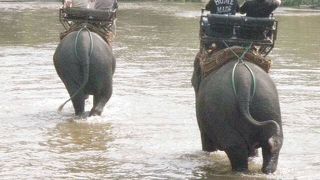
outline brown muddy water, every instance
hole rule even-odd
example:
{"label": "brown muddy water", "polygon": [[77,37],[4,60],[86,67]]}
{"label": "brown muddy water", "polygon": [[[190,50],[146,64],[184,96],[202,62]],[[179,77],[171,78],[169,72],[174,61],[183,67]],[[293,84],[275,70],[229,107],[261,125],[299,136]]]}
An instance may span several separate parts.
{"label": "brown muddy water", "polygon": [[[200,9],[205,4],[197,3],[151,3],[147,2],[125,3],[120,2],[120,8],[117,24],[117,37],[114,44],[114,53],[117,58],[117,66],[114,78],[114,93],[104,110],[102,117],[92,117],[80,120],[74,118],[71,104],[67,105],[61,114],[57,112],[57,107],[69,97],[56,73],[51,59],[58,42],[58,35],[62,28],[58,20],[58,11],[59,3],[0,3],[0,122],[0,179],[179,179],[316,179],[320,177],[320,29],[320,11],[294,11],[290,9],[280,8],[275,14],[279,22],[278,42],[270,56],[273,60],[271,75],[278,87],[282,111],[284,134],[285,138],[279,161],[278,169],[273,175],[263,175],[260,170],[262,162],[261,155],[250,162],[250,174],[232,174],[228,160],[223,152],[208,154],[201,151],[200,138],[195,116],[194,93],[190,82],[194,57],[198,50],[199,43],[198,34]],[[86,105],[88,110],[92,104],[91,98]]]}

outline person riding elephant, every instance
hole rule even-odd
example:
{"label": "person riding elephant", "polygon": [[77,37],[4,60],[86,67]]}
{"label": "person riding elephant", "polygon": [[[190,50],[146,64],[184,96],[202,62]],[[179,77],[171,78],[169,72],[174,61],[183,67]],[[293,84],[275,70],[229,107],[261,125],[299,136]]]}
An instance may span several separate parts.
{"label": "person riding elephant", "polygon": [[[117,0],[66,0],[64,3],[64,8],[76,8],[80,10],[83,9],[85,15],[87,12],[94,13],[94,11],[104,11],[106,12],[107,20],[103,20],[99,21],[99,20],[90,21],[88,22],[91,26],[92,25],[90,29],[97,32],[101,37],[111,45],[116,33],[116,14],[118,6]],[[60,34],[60,39],[62,39],[69,33],[80,28],[78,28],[82,23],[87,22],[88,17],[83,18],[80,14],[79,12],[78,14],[79,17],[75,20],[77,21],[72,21],[68,23],[70,27]],[[94,18],[94,16],[90,16],[90,19]]]}
{"label": "person riding elephant", "polygon": [[[205,9],[209,11],[210,11],[211,14],[232,15],[235,15],[239,10],[239,5],[237,0],[211,0],[206,4]],[[210,42],[209,42],[205,44],[206,49],[210,49],[217,50],[221,49],[226,48],[225,44],[222,42],[217,40],[214,42],[214,46],[216,47],[212,47],[212,43]],[[217,27],[215,28],[215,32],[221,34],[232,34],[233,28],[234,27],[229,27],[226,25],[222,27]],[[208,32],[210,32],[210,30],[205,30]]]}
{"label": "person riding elephant", "polygon": [[94,0],[95,2],[94,9],[103,10],[109,10],[114,11],[114,16],[111,22],[106,23],[102,28],[106,29],[105,30],[105,36],[109,44],[111,44],[113,40],[116,35],[116,12],[118,8],[118,4],[117,0]]}
{"label": "person riding elephant", "polygon": [[[240,8],[239,12],[242,14],[246,14],[247,17],[262,18],[269,18],[273,11],[280,6],[281,2],[281,0],[252,0],[250,1],[246,1]],[[240,37],[246,39],[250,39],[267,40],[271,41],[271,31],[263,27],[258,27],[244,28],[240,27]],[[264,53],[266,47],[262,45],[261,47],[255,47],[256,51],[258,51]]]}
{"label": "person riding elephant", "polygon": [[247,1],[240,7],[239,12],[242,14],[246,14],[247,17],[269,17],[274,10],[281,5],[281,0],[253,0],[251,1]]}
{"label": "person riding elephant", "polygon": [[92,2],[95,0],[65,0],[63,4],[64,8],[91,8],[92,6]]}
{"label": "person riding elephant", "polygon": [[117,0],[94,0],[95,2],[94,8],[96,9],[105,10],[112,9],[116,9],[118,8],[118,4]]}
{"label": "person riding elephant", "polygon": [[235,15],[239,10],[239,5],[237,0],[210,0],[205,7],[206,10],[210,11],[211,14],[224,14]]}
{"label": "person riding elephant", "polygon": [[64,4],[64,8],[70,8],[74,7],[79,8],[90,8],[104,10],[113,9],[117,9],[118,7],[118,5],[117,0],[66,0],[62,3]]}

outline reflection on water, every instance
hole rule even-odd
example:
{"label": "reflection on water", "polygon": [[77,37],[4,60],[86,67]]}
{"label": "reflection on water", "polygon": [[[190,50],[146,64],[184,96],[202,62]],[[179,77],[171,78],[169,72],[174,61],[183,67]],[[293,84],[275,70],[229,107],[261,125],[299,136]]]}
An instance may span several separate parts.
{"label": "reflection on water", "polygon": [[47,135],[52,138],[48,140],[48,144],[50,147],[50,149],[53,149],[59,153],[63,153],[68,152],[72,153],[82,151],[92,151],[96,150],[99,151],[103,151],[107,150],[107,143],[112,141],[112,137],[109,137],[110,131],[111,128],[109,124],[92,124],[85,122],[64,122],[57,125],[56,129],[55,129]]}
{"label": "reflection on water", "polygon": [[[7,179],[58,179],[62,178],[75,179],[260,179],[315,179],[319,177],[320,165],[318,141],[320,137],[320,74],[319,12],[290,11],[290,9],[279,9],[276,13],[279,24],[278,38],[275,49],[270,56],[274,63],[270,74],[276,83],[279,90],[281,104],[285,138],[277,172],[272,175],[263,175],[260,170],[262,162],[261,156],[250,161],[249,167],[251,172],[247,175],[235,174],[230,171],[229,161],[223,152],[208,154],[201,151],[200,138],[195,116],[194,101],[194,93],[190,82],[194,57],[198,50],[198,25],[201,3],[120,3],[117,25],[117,36],[114,46],[114,52],[117,59],[117,67],[114,79],[114,94],[108,103],[102,116],[80,120],[74,118],[72,105],[68,103],[61,115],[55,110],[69,96],[55,72],[52,62],[52,56],[58,41],[58,35],[62,28],[58,21],[58,11],[59,3],[44,3],[40,5],[33,3],[1,3],[0,8],[1,27],[0,32],[0,95],[0,139],[0,177]],[[92,105],[92,98],[87,103],[87,109]]]}
{"label": "reflection on water", "polygon": [[[68,121],[57,124],[56,128],[50,130],[47,135],[49,138],[47,142],[41,145],[48,147],[49,152],[56,155],[56,160],[63,162],[63,166],[58,168],[63,168],[66,173],[77,174],[87,174],[83,177],[90,177],[95,178],[94,174],[102,174],[109,168],[107,163],[108,159],[105,152],[108,151],[108,144],[112,142],[113,138],[111,134],[111,128],[110,124],[104,123],[94,123],[75,121],[69,122]],[[56,164],[52,164],[51,167],[52,169],[56,168]]]}

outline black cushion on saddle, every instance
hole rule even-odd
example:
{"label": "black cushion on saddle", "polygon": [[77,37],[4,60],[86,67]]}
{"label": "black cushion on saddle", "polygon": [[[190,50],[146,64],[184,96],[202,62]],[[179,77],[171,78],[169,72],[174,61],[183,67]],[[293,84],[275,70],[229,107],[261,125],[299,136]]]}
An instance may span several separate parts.
{"label": "black cushion on saddle", "polygon": [[207,16],[209,27],[210,25],[210,30],[207,29],[208,35],[219,38],[229,38],[233,36],[237,36],[239,38],[257,40],[261,40],[266,38],[266,31],[271,30],[274,24],[275,19],[271,18],[258,18],[242,16],[228,15],[212,14],[208,14]]}
{"label": "black cushion on saddle", "polygon": [[244,24],[242,25],[249,26],[266,27],[272,27],[274,25],[275,19],[273,18],[261,18],[247,17],[243,16],[242,18],[244,22]]}
{"label": "black cushion on saddle", "polygon": [[243,17],[244,21],[244,24],[240,26],[239,33],[239,37],[245,39],[261,40],[266,39],[266,38],[271,36],[271,31],[275,22],[275,19],[267,18],[259,18],[247,17]]}
{"label": "black cushion on saddle", "polygon": [[208,14],[207,16],[209,24],[213,25],[216,24],[232,25],[233,26],[237,25],[238,26],[250,26],[269,27],[274,25],[275,19],[271,18],[259,18],[242,16],[228,15],[212,14]]}
{"label": "black cushion on saddle", "polygon": [[212,14],[208,14],[207,16],[209,24],[213,25],[216,24],[234,25],[239,25],[241,24],[243,20],[242,20],[241,16],[228,15]]}
{"label": "black cushion on saddle", "polygon": [[100,21],[110,21],[114,18],[115,14],[115,11],[109,10],[102,10],[92,9],[74,8],[67,8],[63,10],[66,16],[64,18],[68,20],[83,20]]}

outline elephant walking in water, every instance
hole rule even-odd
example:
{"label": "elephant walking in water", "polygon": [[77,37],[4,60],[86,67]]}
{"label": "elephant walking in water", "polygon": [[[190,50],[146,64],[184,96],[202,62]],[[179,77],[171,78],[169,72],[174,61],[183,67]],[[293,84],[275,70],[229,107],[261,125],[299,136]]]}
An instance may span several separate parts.
{"label": "elephant walking in water", "polygon": [[[101,115],[102,112],[105,105],[111,97],[112,91],[113,73],[114,75],[116,61],[113,55],[111,46],[107,43],[97,34],[90,31],[84,26],[81,30],[72,32],[63,38],[57,48],[53,57],[55,69],[60,78],[63,82],[70,96],[76,115],[83,115],[85,108],[85,100],[89,95],[93,95],[93,106],[90,112],[90,115]],[[59,108],[61,109],[67,101]]]}
{"label": "elephant walking in water", "polygon": [[205,77],[201,69],[199,59],[195,58],[194,69],[192,80],[196,98],[196,113],[202,141],[202,150],[210,152],[220,150],[225,151],[230,161],[233,171],[245,172],[248,171],[248,157],[254,155],[257,148],[262,147],[263,162],[262,173],[273,173],[277,167],[278,159],[283,140],[280,109],[277,91],[275,85],[269,76],[265,71],[255,64],[248,62],[236,64],[236,59],[232,60],[218,69],[212,72]]}

